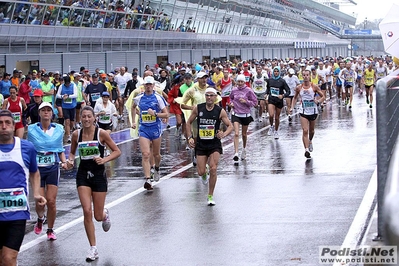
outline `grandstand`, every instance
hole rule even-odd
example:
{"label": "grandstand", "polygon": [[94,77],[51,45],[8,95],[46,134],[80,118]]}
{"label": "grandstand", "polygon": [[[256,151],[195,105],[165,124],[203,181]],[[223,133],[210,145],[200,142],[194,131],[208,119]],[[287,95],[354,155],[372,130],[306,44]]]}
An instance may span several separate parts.
{"label": "grandstand", "polygon": [[177,61],[184,60],[194,63],[213,58],[226,59],[237,57],[243,59],[258,58],[322,56],[326,55],[335,56],[347,54],[349,41],[342,38],[344,29],[354,26],[356,19],[332,7],[310,0],[249,0],[244,2],[236,0],[154,0],[150,1],[94,0],[42,0],[33,2],[19,1],[0,2],[0,65],[4,65],[6,69],[15,68],[17,61],[32,62],[46,69],[67,72],[71,69],[76,69],[82,65],[109,70],[115,66],[125,65],[130,68],[137,67],[141,70],[144,65],[159,63],[163,61]]}

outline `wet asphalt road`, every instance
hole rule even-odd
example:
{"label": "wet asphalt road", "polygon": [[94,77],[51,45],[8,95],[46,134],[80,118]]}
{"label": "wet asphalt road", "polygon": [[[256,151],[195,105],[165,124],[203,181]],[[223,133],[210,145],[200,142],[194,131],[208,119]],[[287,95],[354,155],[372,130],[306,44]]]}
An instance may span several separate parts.
{"label": "wet asphalt road", "polygon": [[[224,153],[218,166],[218,178],[214,198],[217,206],[209,207],[206,203],[207,187],[200,182],[191,163],[190,151],[185,151],[185,142],[176,139],[173,128],[163,133],[161,170],[163,176],[152,192],[144,191],[138,140],[128,141],[119,145],[123,156],[108,165],[109,187],[106,204],[110,211],[112,226],[109,232],[102,232],[101,223],[96,223],[97,245],[100,257],[96,262],[86,263],[85,258],[89,245],[84,231],[82,213],[76,189],[73,170],[62,173],[57,204],[58,211],[55,229],[58,239],[48,243],[44,231],[40,237],[33,233],[33,225],[37,215],[33,212],[19,257],[19,265],[171,265],[318,265],[318,247],[324,245],[341,245],[355,215],[376,165],[376,147],[375,138],[376,112],[366,107],[365,98],[355,95],[352,112],[331,102],[317,120],[312,160],[305,160],[298,115],[290,125],[286,116],[282,115],[279,140],[267,136],[268,122],[253,122],[250,126],[247,150],[247,159],[237,167],[233,165],[232,133],[224,143]],[[113,136],[122,142],[124,137],[123,132]]]}

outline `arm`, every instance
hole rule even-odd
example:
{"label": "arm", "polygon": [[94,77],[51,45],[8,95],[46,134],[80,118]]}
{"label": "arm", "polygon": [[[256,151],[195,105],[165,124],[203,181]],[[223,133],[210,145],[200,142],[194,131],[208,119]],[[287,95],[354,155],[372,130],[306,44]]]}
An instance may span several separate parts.
{"label": "arm", "polygon": [[295,94],[292,101],[291,106],[290,112],[291,114],[293,109],[294,110],[299,94],[300,90],[300,86],[297,86],[295,90]]}
{"label": "arm", "polygon": [[189,146],[192,148],[196,147],[195,146],[195,141],[192,136],[192,132],[191,127],[192,122],[194,121],[198,114],[197,106],[194,106],[194,107],[190,116],[188,120],[187,122],[186,120],[186,136],[189,136],[188,141]]}
{"label": "arm", "polygon": [[37,205],[45,207],[47,201],[46,200],[44,197],[40,195],[40,175],[39,170],[35,171],[37,172],[29,173],[29,179],[32,187],[33,195],[35,201]]}
{"label": "arm", "polygon": [[47,92],[45,92],[43,91],[44,96],[50,96],[54,95],[54,90],[55,92],[54,85],[52,85],[52,88]]}
{"label": "arm", "polygon": [[326,99],[323,93],[319,87],[314,85],[315,84],[310,85],[312,86],[314,91],[316,92],[320,95],[322,95],[322,97],[318,100],[314,99],[316,100],[314,100],[316,104],[323,103],[325,100]]}
{"label": "arm", "polygon": [[23,109],[22,111],[24,111],[28,108],[27,107],[25,100],[22,98],[20,98],[20,99]]}
{"label": "arm", "polygon": [[100,139],[101,143],[105,143],[111,150],[112,151],[110,155],[105,157],[105,158],[98,157],[94,159],[98,165],[102,165],[117,158],[121,155],[121,151],[120,150],[115,143],[111,138],[109,134],[104,130],[100,129]]}
{"label": "arm", "polygon": [[2,110],[6,110],[7,108],[8,103],[8,99],[5,99],[3,103]]}
{"label": "arm", "polygon": [[132,128],[135,129],[136,127],[136,122],[135,124],[136,116],[137,107],[136,103],[133,103],[131,108],[132,124]]}
{"label": "arm", "polygon": [[221,139],[227,136],[232,132],[233,128],[233,126],[231,122],[228,118],[226,111],[223,108],[221,111],[220,118],[222,121],[227,127],[226,131],[222,132],[224,131],[219,130],[218,134],[217,132],[217,136],[220,140]]}
{"label": "arm", "polygon": [[194,110],[194,106],[189,106],[188,107],[187,102],[192,99],[192,94],[193,90],[190,89],[186,91],[183,96],[182,105],[181,103],[181,108],[187,110]]}
{"label": "arm", "polygon": [[62,89],[62,85],[60,85],[57,91],[56,98],[58,99],[62,99],[62,94],[61,96]]}
{"label": "arm", "polygon": [[60,152],[59,154],[58,152],[58,155],[60,159],[61,163],[61,167],[66,170],[67,168],[67,160],[64,152]]}
{"label": "arm", "polygon": [[290,93],[290,89],[288,85],[284,79],[283,82],[283,86],[284,86],[283,88],[285,92],[283,97],[289,97]]}
{"label": "arm", "polygon": [[68,169],[72,169],[74,165],[76,149],[77,149],[78,139],[78,130],[75,130],[72,134],[70,150],[69,157],[67,161],[67,167]]}

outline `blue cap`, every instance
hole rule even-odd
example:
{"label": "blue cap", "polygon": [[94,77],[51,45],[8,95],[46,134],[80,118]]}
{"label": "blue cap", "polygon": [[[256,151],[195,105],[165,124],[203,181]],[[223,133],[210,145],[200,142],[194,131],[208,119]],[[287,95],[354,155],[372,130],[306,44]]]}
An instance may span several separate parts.
{"label": "blue cap", "polygon": [[102,93],[102,97],[107,96],[109,97],[110,96],[109,92],[106,91]]}

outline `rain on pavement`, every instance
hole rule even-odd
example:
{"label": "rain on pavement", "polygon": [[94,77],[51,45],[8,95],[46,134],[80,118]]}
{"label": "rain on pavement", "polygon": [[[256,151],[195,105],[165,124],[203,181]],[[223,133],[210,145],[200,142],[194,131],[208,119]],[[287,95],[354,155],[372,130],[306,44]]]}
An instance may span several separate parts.
{"label": "rain on pavement", "polygon": [[[112,223],[111,231],[104,233],[100,223],[95,222],[99,259],[91,265],[318,265],[318,247],[324,245],[341,245],[355,215],[376,165],[375,120],[375,109],[369,109],[365,103],[365,98],[354,95],[353,111],[330,102],[317,120],[311,160],[306,160],[301,137],[302,133],[298,114],[289,125],[286,115],[282,115],[278,141],[267,135],[268,122],[254,122],[250,124],[247,150],[247,159],[238,166],[233,165],[233,133],[224,140],[224,152],[219,163],[218,176],[214,197],[217,206],[209,207],[206,203],[207,187],[201,183],[191,162],[191,152],[185,150],[185,142],[175,138],[175,128],[164,130],[162,145],[161,181],[157,183],[152,192],[145,191],[140,152],[137,139],[130,141],[128,129],[113,133],[113,139],[118,143],[122,153],[121,157],[107,165],[109,184],[106,205],[109,209]],[[58,239],[52,242],[47,241],[44,233],[40,236],[34,235],[33,226],[37,216],[33,209],[32,220],[28,222],[26,235],[18,259],[20,266],[49,265],[86,265],[85,258],[89,246],[83,226],[83,219],[74,179],[75,171],[63,171],[60,180],[55,227]]]}

